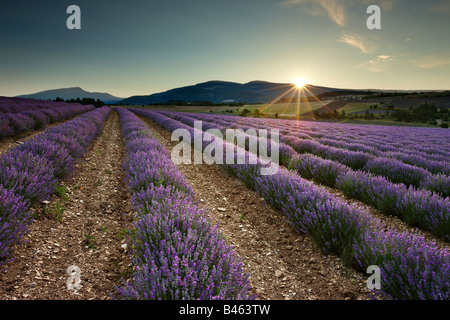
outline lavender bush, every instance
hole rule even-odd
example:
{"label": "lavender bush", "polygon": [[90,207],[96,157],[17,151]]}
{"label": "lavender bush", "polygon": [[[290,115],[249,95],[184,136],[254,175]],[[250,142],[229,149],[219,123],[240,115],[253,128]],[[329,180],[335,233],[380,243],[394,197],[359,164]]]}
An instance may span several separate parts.
{"label": "lavender bush", "polygon": [[[5,109],[13,112],[0,113],[0,122],[1,126],[0,138],[13,137],[25,132],[45,128],[48,124],[66,120],[75,116],[95,109],[93,105],[85,106],[78,104],[69,104],[65,103],[49,104],[45,104],[40,107],[33,107],[33,105],[22,105],[16,108],[10,106]],[[36,104],[42,103],[36,100],[29,100]],[[0,111],[2,107],[2,100],[0,96]]]}
{"label": "lavender bush", "polygon": [[41,156],[21,150],[15,149],[3,155],[0,159],[0,185],[7,189],[11,190],[18,195],[29,201],[32,205],[45,199],[48,195],[52,193],[56,185],[54,174],[53,164],[47,159]]}
{"label": "lavender bush", "polygon": [[21,197],[15,195],[13,191],[6,189],[0,185],[0,267],[11,260],[11,254],[12,248],[20,242],[24,234],[27,234],[27,227],[30,216],[28,209],[28,202]]}
{"label": "lavender bush", "polygon": [[426,300],[450,300],[450,252],[446,249],[439,248],[436,244],[426,241],[423,237],[413,234],[400,232],[389,229],[367,232],[362,240],[354,245],[355,257],[363,273],[369,265],[377,265],[381,271],[381,291],[387,299]]}
{"label": "lavender bush", "polygon": [[243,275],[243,265],[238,259],[232,248],[226,243],[224,238],[217,229],[205,218],[205,214],[198,206],[179,194],[170,192],[170,197],[146,206],[145,215],[134,224],[135,231],[131,243],[133,262],[137,266],[133,282],[118,290],[120,295],[129,299],[196,300],[236,299],[240,300],[247,299],[248,281]]}
{"label": "lavender bush", "polygon": [[336,180],[336,188],[343,192],[346,196],[358,199],[373,206],[378,209],[383,213],[389,215],[395,215],[410,225],[419,227],[422,229],[427,230],[449,242],[450,240],[450,199],[441,197],[429,191],[409,188],[402,184],[395,184],[380,176],[374,176],[361,171],[348,171],[340,175]]}
{"label": "lavender bush", "polygon": [[427,171],[423,169],[403,163],[397,160],[384,158],[376,158],[367,162],[364,168],[364,170],[375,174],[381,176],[385,177],[389,180],[394,183],[402,183],[409,186],[419,187],[422,180],[423,180],[432,175]]}
{"label": "lavender bush", "polygon": [[420,187],[424,189],[430,190],[442,196],[443,197],[450,197],[450,176],[449,176],[445,174],[437,174],[433,175],[430,175],[420,182]]}
{"label": "lavender bush", "polygon": [[0,113],[0,129],[1,127],[0,134],[0,139],[7,137],[13,136],[14,134],[14,130],[10,125],[9,120],[5,115]]}
{"label": "lavender bush", "polygon": [[126,181],[132,196],[132,203],[138,217],[134,224],[128,240],[131,250],[131,258],[135,267],[132,280],[117,288],[117,296],[121,299],[207,300],[216,299],[248,299],[249,286],[248,274],[244,273],[243,267],[232,246],[228,245],[218,229],[205,217],[206,213],[200,207],[195,199],[195,193],[185,177],[180,172],[170,159],[170,155],[151,133],[142,121],[134,113],[122,108],[117,108],[121,121],[126,151],[126,157],[123,164],[126,174]]}
{"label": "lavender bush", "polygon": [[293,157],[288,167],[289,170],[294,170],[302,176],[303,178],[311,180],[311,179],[315,180],[320,183],[327,185],[331,187],[335,187],[336,178],[350,169],[349,168],[337,162],[329,160],[325,160],[310,154],[303,154],[301,155],[297,155]]}

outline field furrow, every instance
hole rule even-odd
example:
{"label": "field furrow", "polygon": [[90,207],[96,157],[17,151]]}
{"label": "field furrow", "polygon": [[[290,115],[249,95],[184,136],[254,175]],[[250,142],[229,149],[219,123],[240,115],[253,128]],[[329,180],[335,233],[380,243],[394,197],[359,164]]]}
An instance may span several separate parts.
{"label": "field furrow", "polygon": [[[223,232],[229,242],[235,245],[237,253],[244,259],[247,271],[251,274],[250,280],[253,293],[263,300],[307,300],[324,299],[329,300],[368,299],[368,292],[364,280],[360,275],[348,270],[339,259],[330,255],[325,256],[310,238],[299,235],[293,231],[286,219],[280,218],[277,212],[265,203],[256,192],[245,187],[240,180],[228,174],[216,164],[189,165],[181,164],[177,167],[189,180],[198,197],[205,207],[210,208],[210,216]],[[171,141],[169,132],[147,118],[142,117],[152,131],[167,150],[171,151],[176,143]]]}
{"label": "field furrow", "polygon": [[[31,226],[25,243],[16,247],[14,251],[16,259],[6,265],[7,271],[0,275],[0,299],[43,300],[71,300],[110,299],[110,294],[120,282],[122,277],[126,278],[129,270],[127,255],[123,234],[128,222],[125,214],[130,212],[129,197],[124,184],[121,163],[123,156],[123,145],[118,114],[112,112],[106,122],[100,135],[89,148],[83,159],[76,164],[73,174],[59,182],[55,193],[49,201],[31,208],[36,219]],[[69,276],[67,268],[74,265],[80,268],[81,276],[81,287],[78,291],[68,290],[67,283]]]}
{"label": "field furrow", "polygon": [[[382,177],[361,171],[354,170],[336,161],[324,159],[305,153],[298,153],[287,145],[279,142],[280,163],[307,179],[312,180],[332,188],[334,194],[339,194],[340,197],[344,196],[353,203],[357,199],[366,205],[358,203],[358,207],[364,207],[364,211],[369,211],[376,214],[381,213],[389,217],[393,216],[399,218],[400,221],[377,215],[383,221],[390,221],[389,225],[395,225],[399,231],[412,230],[417,227],[425,231],[425,236],[441,243],[441,239],[448,242],[450,238],[450,198],[444,198],[430,191],[420,190],[409,188],[402,184],[396,184]],[[169,116],[193,128],[195,119],[214,118],[208,115],[191,117],[177,113],[159,112],[164,116]],[[215,121],[202,121],[203,129],[219,129],[222,133],[225,129],[220,118],[215,118]],[[232,126],[244,130],[250,127],[227,123],[226,126]],[[145,111],[136,110],[136,112],[145,115]],[[247,152],[249,147],[247,142],[246,147]],[[431,237],[428,232],[432,233]]]}
{"label": "field furrow", "polygon": [[[417,234],[406,232],[399,232],[387,226],[360,208],[352,206],[294,173],[281,168],[273,175],[264,175],[259,172],[264,166],[260,164],[228,164],[224,167],[248,186],[256,190],[269,203],[285,215],[297,231],[308,234],[324,252],[335,254],[351,265],[357,266],[362,271],[372,265],[378,266],[382,271],[384,287],[383,292],[388,298],[407,299],[446,299],[450,266],[448,249],[438,247],[435,243],[427,241]],[[191,127],[158,113],[149,112],[142,115],[149,117],[170,132],[183,127],[190,136],[193,143],[199,134]],[[223,150],[225,156],[226,142],[216,138],[215,147]],[[203,142],[202,150],[210,143]],[[247,161],[251,154],[245,153]]]}

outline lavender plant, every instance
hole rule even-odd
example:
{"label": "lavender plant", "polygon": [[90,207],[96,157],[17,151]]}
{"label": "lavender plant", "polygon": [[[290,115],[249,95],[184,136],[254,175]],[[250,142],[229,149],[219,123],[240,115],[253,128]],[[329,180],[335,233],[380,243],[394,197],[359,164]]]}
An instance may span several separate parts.
{"label": "lavender plant", "polygon": [[28,202],[21,197],[15,195],[13,191],[6,189],[0,184],[0,267],[8,262],[12,260],[12,248],[19,243],[28,230],[27,229],[28,222],[30,218],[30,214],[28,210]]}
{"label": "lavender plant", "polygon": [[138,216],[127,239],[131,249],[131,258],[135,267],[132,280],[117,288],[117,297],[121,299],[162,299],[166,300],[197,299],[201,300],[222,299],[253,299],[248,296],[250,289],[248,275],[244,271],[242,262],[238,258],[232,246],[228,245],[218,229],[205,217],[206,213],[200,207],[195,199],[195,193],[187,181],[170,159],[170,155],[151,133],[139,118],[131,112],[122,108],[117,108],[121,121],[126,151],[126,157],[123,164],[126,174],[126,181],[132,196],[132,204]]}

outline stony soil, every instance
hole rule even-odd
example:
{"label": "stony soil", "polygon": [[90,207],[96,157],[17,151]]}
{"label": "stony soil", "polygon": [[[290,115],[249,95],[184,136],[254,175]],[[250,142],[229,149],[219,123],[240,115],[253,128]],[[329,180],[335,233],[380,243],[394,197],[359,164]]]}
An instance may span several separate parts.
{"label": "stony soil", "polygon": [[[228,174],[218,165],[193,165],[179,165],[179,169],[190,181],[198,197],[210,211],[210,216],[226,236],[229,242],[235,246],[236,251],[244,262],[251,281],[252,291],[262,300],[332,300],[369,299],[369,295],[363,275],[344,267],[341,261],[335,256],[325,256],[309,237],[295,232],[283,216],[266,204],[257,193],[247,188],[236,178]],[[171,150],[177,143],[170,140],[170,133],[144,117],[142,118],[167,149]]]}
{"label": "stony soil", "polygon": [[[61,183],[68,191],[66,196],[53,196],[49,203],[34,208],[37,219],[31,226],[30,234],[26,237],[27,242],[15,249],[15,260],[7,265],[8,270],[0,274],[0,300],[70,300],[111,299],[110,293],[114,292],[114,286],[122,284],[120,278],[129,276],[129,262],[122,235],[129,223],[125,214],[130,212],[130,200],[123,181],[123,173],[120,165],[123,157],[123,147],[118,114],[113,112],[106,122],[102,133],[89,149],[84,158],[77,164],[75,173]],[[77,290],[68,290],[67,282],[69,278],[68,267],[74,265],[79,266],[80,272],[81,288]]]}

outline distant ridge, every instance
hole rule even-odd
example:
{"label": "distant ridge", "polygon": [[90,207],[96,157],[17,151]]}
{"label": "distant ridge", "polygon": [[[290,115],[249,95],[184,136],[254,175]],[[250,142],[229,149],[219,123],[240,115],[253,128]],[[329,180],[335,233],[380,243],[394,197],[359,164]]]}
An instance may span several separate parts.
{"label": "distant ridge", "polygon": [[111,104],[116,103],[124,98],[116,97],[108,93],[90,92],[86,91],[79,87],[70,87],[72,88],[67,88],[48,90],[32,94],[22,95],[15,97],[22,98],[26,98],[42,100],[53,100],[58,97],[67,100],[81,98],[79,99],[87,98],[98,99],[106,103]]}
{"label": "distant ridge", "polygon": [[[293,90],[296,85],[289,83],[275,83],[264,81],[252,81],[244,84],[233,82],[215,80],[188,86],[172,89],[164,92],[148,95],[132,96],[119,102],[126,105],[142,105],[164,103],[172,100],[177,101],[193,102],[198,101],[209,101],[214,103],[231,102],[267,103],[282,97],[285,98],[293,98],[297,96],[297,91]],[[344,91],[340,89],[307,85],[303,94],[305,96],[318,95],[333,92]]]}

